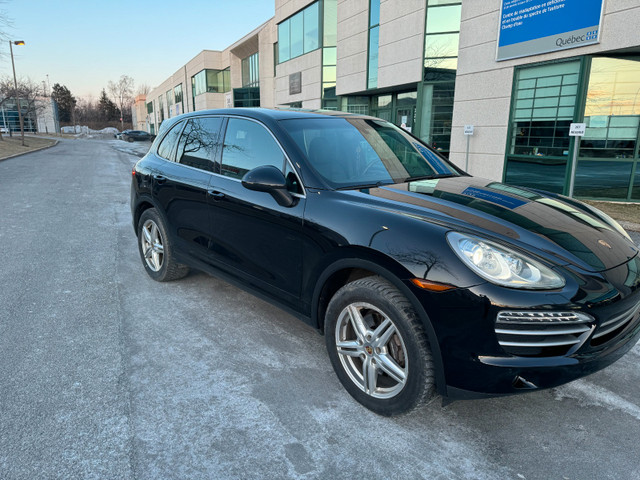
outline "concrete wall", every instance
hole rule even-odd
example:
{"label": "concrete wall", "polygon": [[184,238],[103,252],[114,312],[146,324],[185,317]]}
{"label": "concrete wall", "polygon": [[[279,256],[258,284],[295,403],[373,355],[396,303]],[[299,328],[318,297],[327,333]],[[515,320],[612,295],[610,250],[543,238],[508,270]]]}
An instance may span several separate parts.
{"label": "concrete wall", "polygon": [[495,61],[501,0],[463,1],[458,67],[456,85],[450,159],[464,168],[466,147],[466,139],[463,132],[464,124],[473,124],[476,130],[470,140],[470,173],[496,180],[501,180],[504,165],[513,77],[515,66],[559,59],[569,58],[638,46],[640,39],[637,28],[640,23],[640,5],[638,0],[605,0],[605,10],[601,34],[601,43],[594,45],[500,62]]}
{"label": "concrete wall", "polygon": [[337,84],[336,89],[337,95],[344,95],[364,91],[367,87],[368,30],[369,26],[369,0],[338,0],[337,21],[338,25],[337,36]]}
{"label": "concrete wall", "polygon": [[426,2],[422,0],[382,0],[380,7],[379,67],[378,72],[378,88],[382,88],[422,81],[423,56],[425,37],[425,28]]}
{"label": "concrete wall", "polygon": [[[278,106],[285,106],[292,102],[302,102],[303,108],[317,109],[321,107],[321,102],[320,98],[321,92],[322,58],[322,50],[318,49],[309,53],[280,64],[276,67],[275,90],[275,104]],[[302,93],[291,95],[289,93],[290,80],[289,76],[297,72],[301,72],[302,86]]]}

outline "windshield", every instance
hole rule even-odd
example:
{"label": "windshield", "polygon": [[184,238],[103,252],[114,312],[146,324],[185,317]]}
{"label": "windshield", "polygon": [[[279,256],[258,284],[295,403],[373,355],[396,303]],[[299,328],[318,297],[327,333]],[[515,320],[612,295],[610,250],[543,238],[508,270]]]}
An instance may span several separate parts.
{"label": "windshield", "polygon": [[306,156],[309,163],[327,182],[334,189],[401,183],[412,180],[460,175],[458,170],[423,144],[391,123],[376,119],[321,117],[317,118],[286,120],[280,122]]}

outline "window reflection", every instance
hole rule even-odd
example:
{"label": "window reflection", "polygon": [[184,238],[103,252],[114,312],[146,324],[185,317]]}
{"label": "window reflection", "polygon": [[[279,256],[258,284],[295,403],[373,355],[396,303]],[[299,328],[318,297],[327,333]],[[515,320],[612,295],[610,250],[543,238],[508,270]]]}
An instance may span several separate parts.
{"label": "window reflection", "polygon": [[284,154],[269,132],[259,124],[248,120],[231,118],[226,130],[221,169],[221,174],[232,178],[241,179],[247,172],[256,167],[264,165],[271,165],[282,170],[284,165]]}
{"label": "window reflection", "polygon": [[592,62],[585,112],[586,133],[581,142],[580,157],[587,157],[629,159],[634,158],[640,122],[640,61],[636,59],[606,58],[596,57]]}
{"label": "window reflection", "polygon": [[190,120],[185,128],[180,140],[178,148],[178,158],[180,163],[196,168],[213,172],[216,153],[220,143],[220,128],[222,121],[220,117],[204,117]]}

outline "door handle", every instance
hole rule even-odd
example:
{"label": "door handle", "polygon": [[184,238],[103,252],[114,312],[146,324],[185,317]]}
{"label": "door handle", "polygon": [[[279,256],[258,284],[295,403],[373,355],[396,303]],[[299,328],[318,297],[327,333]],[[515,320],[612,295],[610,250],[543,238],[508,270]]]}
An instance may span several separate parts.
{"label": "door handle", "polygon": [[214,190],[209,190],[208,193],[210,197],[217,201],[223,199],[225,196],[225,194],[221,192]]}
{"label": "door handle", "polygon": [[166,182],[167,178],[161,175],[153,175],[154,180],[159,184],[162,184]]}

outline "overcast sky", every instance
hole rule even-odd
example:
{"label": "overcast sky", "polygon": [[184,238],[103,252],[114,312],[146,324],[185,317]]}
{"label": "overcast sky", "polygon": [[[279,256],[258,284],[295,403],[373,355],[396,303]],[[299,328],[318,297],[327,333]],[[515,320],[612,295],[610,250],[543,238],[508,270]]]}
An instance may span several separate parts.
{"label": "overcast sky", "polygon": [[[153,89],[203,49],[222,50],[266,21],[274,15],[274,0],[189,0],[185,1],[147,0],[111,0],[103,1],[83,0],[0,0],[0,8],[13,23],[9,28],[0,27],[11,40],[25,40],[26,46],[13,46],[17,77],[27,77],[36,82],[46,81],[48,73],[50,86],[59,83],[67,86],[76,97],[96,99],[109,80],[116,81],[123,73],[133,78],[136,84],[147,84]],[[12,75],[8,41],[0,43],[0,78]]]}

